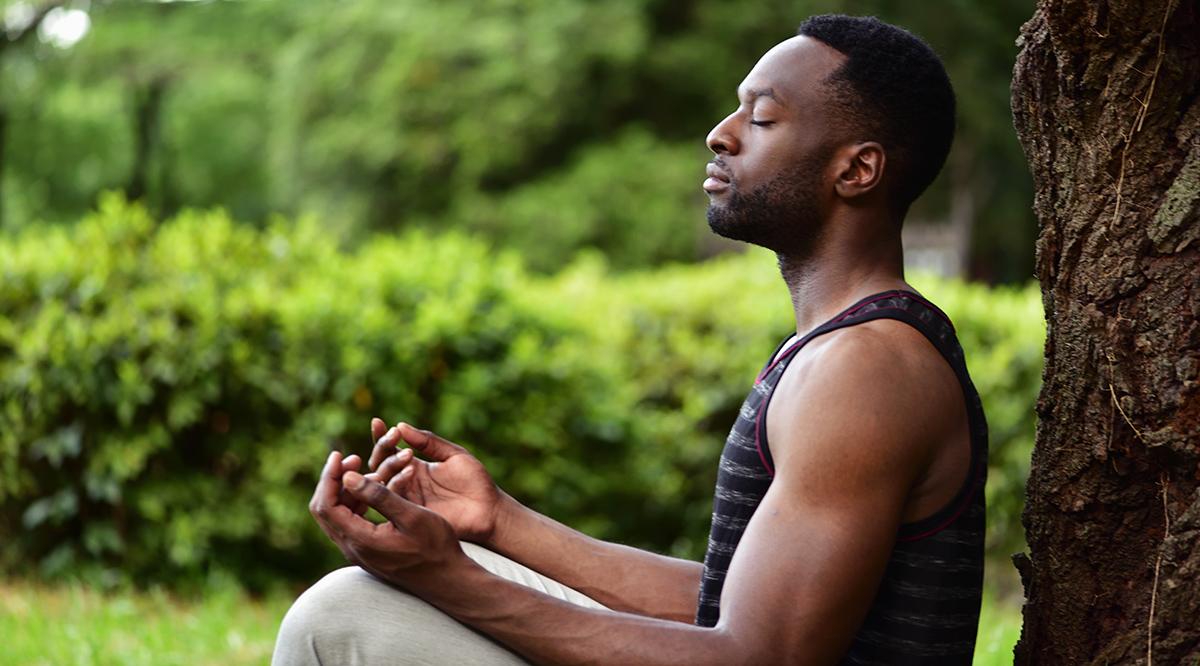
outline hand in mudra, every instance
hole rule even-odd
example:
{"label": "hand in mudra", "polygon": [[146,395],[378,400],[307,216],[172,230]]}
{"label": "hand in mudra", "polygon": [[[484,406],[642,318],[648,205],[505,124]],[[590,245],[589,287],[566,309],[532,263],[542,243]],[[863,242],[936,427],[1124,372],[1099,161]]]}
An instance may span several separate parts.
{"label": "hand in mudra", "polygon": [[[375,443],[368,465],[372,471],[367,478],[386,485],[389,490],[442,516],[453,528],[460,539],[485,543],[494,533],[501,500],[501,493],[480,461],[462,447],[432,433],[402,422],[389,430],[381,419],[376,418],[371,421],[372,437]],[[399,444],[410,447],[397,450]]]}

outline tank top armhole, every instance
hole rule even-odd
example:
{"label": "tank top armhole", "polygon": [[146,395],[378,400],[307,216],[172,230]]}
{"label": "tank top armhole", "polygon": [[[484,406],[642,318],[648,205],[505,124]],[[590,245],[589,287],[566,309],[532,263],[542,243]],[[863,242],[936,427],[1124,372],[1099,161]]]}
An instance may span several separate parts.
{"label": "tank top armhole", "polygon": [[[777,366],[781,375],[785,372],[796,354],[812,340],[826,333],[858,322],[843,323],[847,316],[853,312],[853,307],[833,320],[822,325],[805,335],[781,353],[777,349],[774,360],[770,362],[756,382],[764,380]],[[775,392],[778,387],[778,381],[769,388],[758,411],[755,421],[755,446],[760,459],[771,479],[775,476],[773,457],[770,450],[767,432],[766,417]]]}
{"label": "tank top armhole", "polygon": [[[975,434],[982,425],[978,422],[980,417],[973,408],[972,394],[973,390],[964,368],[959,368],[951,358],[951,354],[909,310],[898,308],[881,308],[856,319],[855,324],[878,319],[892,319],[907,324],[922,334],[939,353],[955,375],[961,390],[968,422],[968,437],[970,449],[969,463],[965,479],[949,502],[927,517],[900,524],[896,538],[903,542],[917,541],[934,535],[953,524],[970,505],[980,487],[986,463],[982,442],[978,442]],[[942,313],[920,297],[914,299],[931,310],[950,326],[953,334],[953,327]]]}
{"label": "tank top armhole", "polygon": [[774,465],[767,438],[766,415],[776,387],[772,386],[764,398],[755,420],[755,447],[761,461],[769,476],[773,479],[775,475]]}

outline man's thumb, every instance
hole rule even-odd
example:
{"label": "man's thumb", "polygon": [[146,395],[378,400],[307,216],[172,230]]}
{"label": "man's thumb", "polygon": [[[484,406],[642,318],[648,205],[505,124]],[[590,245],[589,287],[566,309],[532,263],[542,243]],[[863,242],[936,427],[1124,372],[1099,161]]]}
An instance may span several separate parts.
{"label": "man's thumb", "polygon": [[406,423],[400,423],[398,427],[400,436],[416,451],[420,453],[427,459],[437,462],[444,461],[454,455],[467,452],[464,448],[445,439],[427,430],[420,430]]}
{"label": "man's thumb", "polygon": [[345,488],[358,499],[375,509],[388,520],[398,526],[404,526],[411,517],[413,507],[400,497],[378,482],[368,480],[362,475],[356,472],[345,472],[342,481]]}

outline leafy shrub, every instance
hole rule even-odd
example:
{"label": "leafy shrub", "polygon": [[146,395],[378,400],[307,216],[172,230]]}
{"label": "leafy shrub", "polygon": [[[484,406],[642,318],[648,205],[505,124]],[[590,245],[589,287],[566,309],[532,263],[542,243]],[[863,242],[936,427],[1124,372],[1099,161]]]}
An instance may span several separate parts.
{"label": "leafy shrub", "polygon": [[224,569],[255,582],[280,573],[305,576],[336,561],[304,510],[317,466],[331,446],[368,451],[368,417],[408,418],[479,444],[486,459],[503,453],[513,491],[522,496],[543,495],[554,512],[588,517],[595,489],[583,487],[591,472],[613,475],[627,437],[622,417],[604,397],[614,378],[577,343],[578,332],[514,298],[526,281],[513,258],[495,257],[461,237],[430,238],[418,235],[373,244],[351,255],[329,246],[312,223],[257,231],[236,225],[221,213],[185,214],[158,227],[141,210],[110,199],[99,212],[70,230],[29,231],[0,245],[0,405],[0,515],[8,566],[38,558],[49,575],[90,562],[143,577],[193,575]]}
{"label": "leafy shrub", "polygon": [[[200,575],[235,576],[249,585],[310,577],[340,560],[308,517],[305,504],[329,448],[368,452],[367,419],[375,414],[437,430],[477,451],[506,489],[537,508],[599,536],[692,557],[703,552],[717,455],[751,379],[773,345],[791,327],[787,296],[768,257],[756,252],[697,265],[615,276],[593,256],[550,278],[528,276],[515,256],[490,253],[482,243],[457,235],[381,238],[352,251],[333,247],[315,222],[279,223],[260,231],[237,225],[221,213],[187,213],[158,224],[139,208],[112,198],[75,227],[23,231],[0,240],[0,529],[0,566],[13,571],[35,561],[46,576],[73,570],[112,579],[187,579]],[[955,316],[992,423],[994,543],[1007,548],[1020,542],[1015,520],[1032,433],[1032,403],[1040,368],[1040,316],[1033,290],[990,292],[983,287],[925,280],[924,291]]]}

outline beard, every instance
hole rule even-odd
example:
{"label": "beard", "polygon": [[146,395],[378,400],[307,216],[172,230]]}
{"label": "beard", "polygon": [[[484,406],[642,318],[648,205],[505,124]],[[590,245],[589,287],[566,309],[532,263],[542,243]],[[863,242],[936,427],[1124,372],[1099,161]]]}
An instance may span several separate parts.
{"label": "beard", "polygon": [[814,156],[789,171],[780,174],[770,181],[744,193],[738,189],[735,182],[731,182],[729,199],[723,204],[710,203],[706,216],[711,230],[720,236],[764,247],[782,256],[801,259],[808,255],[819,237],[822,227],[817,193],[824,161],[823,156]]}

